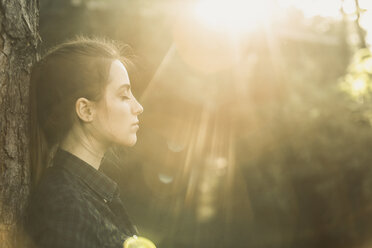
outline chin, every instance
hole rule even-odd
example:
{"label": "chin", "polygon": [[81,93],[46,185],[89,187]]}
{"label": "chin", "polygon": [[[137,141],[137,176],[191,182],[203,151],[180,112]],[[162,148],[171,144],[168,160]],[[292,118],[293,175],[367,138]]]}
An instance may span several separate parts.
{"label": "chin", "polygon": [[118,143],[123,146],[131,147],[135,145],[137,142],[137,138],[135,134],[134,137],[130,137],[130,139],[123,140],[119,142]]}

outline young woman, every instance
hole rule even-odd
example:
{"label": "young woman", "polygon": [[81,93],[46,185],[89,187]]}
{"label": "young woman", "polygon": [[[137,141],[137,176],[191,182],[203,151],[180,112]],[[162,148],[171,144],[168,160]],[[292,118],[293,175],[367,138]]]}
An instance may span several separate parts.
{"label": "young woman", "polygon": [[136,132],[139,128],[139,115],[143,112],[143,108],[133,96],[127,70],[131,62],[120,54],[122,50],[112,42],[85,38],[78,38],[58,46],[50,51],[33,67],[31,79],[30,99],[31,161],[31,172],[33,188],[27,214],[26,229],[36,247],[73,248],[123,247],[123,242],[138,233],[130,221],[120,199],[117,184],[100,170],[100,165],[106,151],[114,145],[133,146],[137,140]]}

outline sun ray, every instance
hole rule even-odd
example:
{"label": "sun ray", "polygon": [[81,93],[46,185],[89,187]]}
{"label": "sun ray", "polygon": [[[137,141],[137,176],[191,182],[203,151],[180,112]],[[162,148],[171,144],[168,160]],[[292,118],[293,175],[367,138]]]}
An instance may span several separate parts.
{"label": "sun ray", "polygon": [[[200,117],[200,120],[194,133],[193,144],[193,149],[190,154],[191,158],[190,159],[194,162],[194,166],[200,164],[206,142],[208,126],[210,119],[210,114],[208,108],[204,107]],[[192,201],[196,190],[198,173],[199,171],[192,168],[189,174],[186,196],[185,197],[185,202]]]}
{"label": "sun ray", "polygon": [[151,92],[153,92],[154,87],[158,79],[163,72],[167,65],[169,65],[171,60],[174,55],[176,51],[176,47],[174,43],[172,43],[166,53],[158,67],[155,72],[147,87],[146,88],[140,98],[141,103],[145,104],[148,99],[149,93],[151,96]]}

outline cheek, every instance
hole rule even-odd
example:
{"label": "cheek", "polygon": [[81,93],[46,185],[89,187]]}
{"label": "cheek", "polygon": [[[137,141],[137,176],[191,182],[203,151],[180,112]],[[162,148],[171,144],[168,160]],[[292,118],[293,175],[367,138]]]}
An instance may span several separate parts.
{"label": "cheek", "polygon": [[130,109],[129,105],[125,103],[121,103],[113,107],[109,113],[110,131],[111,140],[115,143],[121,145],[128,146],[132,146],[136,143],[137,139],[136,133],[132,125],[133,120]]}
{"label": "cheek", "polygon": [[111,130],[115,135],[115,133],[119,134],[118,133],[126,132],[131,125],[130,114],[130,108],[129,104],[121,102],[122,103],[116,103],[111,105],[108,112],[108,120],[107,120],[110,124]]}

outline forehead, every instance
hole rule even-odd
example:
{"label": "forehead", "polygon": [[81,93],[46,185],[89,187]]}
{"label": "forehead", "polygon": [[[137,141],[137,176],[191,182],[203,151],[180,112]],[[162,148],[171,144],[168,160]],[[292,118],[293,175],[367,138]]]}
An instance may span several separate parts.
{"label": "forehead", "polygon": [[114,60],[111,65],[109,75],[109,83],[107,87],[112,89],[114,90],[119,88],[124,85],[130,85],[130,82],[128,74],[126,69],[124,65],[118,60]]}

